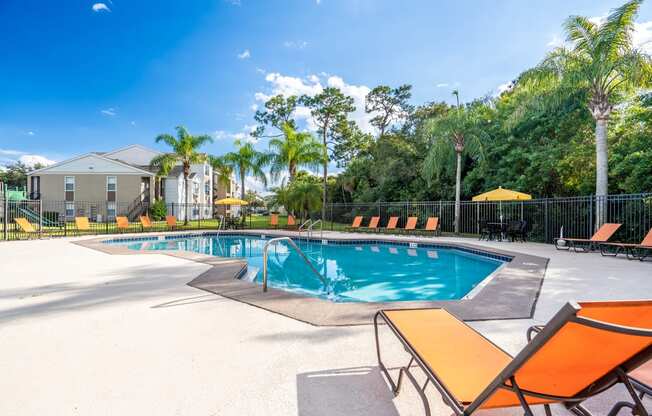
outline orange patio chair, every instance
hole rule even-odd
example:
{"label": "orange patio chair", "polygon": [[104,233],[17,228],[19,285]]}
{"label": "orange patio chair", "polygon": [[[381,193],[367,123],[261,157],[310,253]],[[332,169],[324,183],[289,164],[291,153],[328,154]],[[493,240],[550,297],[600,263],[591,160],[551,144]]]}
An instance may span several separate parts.
{"label": "orange patio chair", "polygon": [[414,231],[416,228],[418,217],[408,217],[404,229],[405,232],[410,231]]}
{"label": "orange patio chair", "polygon": [[355,216],[350,227],[346,227],[346,229],[352,231],[360,228],[363,218],[363,216]]}
{"label": "orange patio chair", "polygon": [[[601,243],[607,242],[620,227],[623,224],[613,223],[605,223],[596,231],[590,239],[572,238],[557,238],[554,240],[555,246],[558,250],[570,250],[571,248],[576,252],[588,252],[593,250]],[[560,242],[565,242],[565,245],[561,246]]]}
{"label": "orange patio chair", "polygon": [[173,215],[167,215],[166,218],[166,224],[169,229],[176,229],[177,225],[177,220],[175,216]]}
{"label": "orange patio chair", "polygon": [[278,226],[278,214],[271,214],[270,219],[269,226],[272,227],[277,228]]}
{"label": "orange patio chair", "polygon": [[[483,409],[521,407],[526,415],[532,416],[532,406],[545,406],[545,414],[551,415],[550,404],[561,403],[575,414],[591,415],[582,405],[583,401],[602,392],[621,382],[631,387],[628,374],[652,358],[652,300],[634,301],[567,303],[514,358],[472,328],[443,309],[420,309],[382,310],[374,316],[375,339],[379,365],[394,393],[398,394],[403,379],[407,378],[415,385],[429,416],[430,408],[426,394],[428,385],[432,384],[455,415],[471,415]],[[397,381],[392,378],[382,360],[379,339],[379,322],[381,318],[411,357],[407,365],[400,368]],[[412,373],[417,366],[426,374],[426,384],[419,384]],[[641,403],[634,390],[630,390],[633,403]]]}
{"label": "orange patio chair", "polygon": [[292,215],[288,215],[287,219],[287,223],[286,228],[289,229],[295,229],[299,228],[297,226],[295,217]]}
{"label": "orange patio chair", "polygon": [[441,235],[440,225],[439,222],[439,218],[437,217],[429,217],[427,221],[426,225],[424,229],[427,232],[431,232],[436,235]]}
{"label": "orange patio chair", "polygon": [[116,216],[116,223],[118,231],[124,232],[124,231],[128,230],[129,226],[129,222],[127,217],[123,216]]}
{"label": "orange patio chair", "polygon": [[139,218],[139,220],[143,230],[147,229],[151,229],[153,226],[153,225],[149,217],[147,216],[142,216],[142,214]]}
{"label": "orange patio chair", "polygon": [[27,234],[29,239],[30,238],[34,236],[38,236],[38,232],[34,227],[26,218],[20,217],[16,217],[15,216],[14,221],[22,232]]}
{"label": "orange patio chair", "polygon": [[387,225],[383,230],[384,231],[396,230],[399,218],[400,217],[395,216],[389,218]]}
{"label": "orange patio chair", "polygon": [[361,230],[368,231],[378,231],[378,225],[380,220],[380,216],[374,216],[373,218],[372,216],[367,227],[360,227]]}
{"label": "orange patio chair", "polygon": [[76,230],[78,234],[82,232],[91,232],[89,220],[87,217],[75,217],[75,220]]}
{"label": "orange patio chair", "polygon": [[[648,233],[641,242],[640,244],[630,243],[612,242],[614,243],[606,242],[600,244],[601,254],[604,256],[616,256],[621,253],[625,253],[628,259],[637,259],[643,261],[652,254],[652,229],[650,229]],[[615,252],[608,250],[615,248]]]}

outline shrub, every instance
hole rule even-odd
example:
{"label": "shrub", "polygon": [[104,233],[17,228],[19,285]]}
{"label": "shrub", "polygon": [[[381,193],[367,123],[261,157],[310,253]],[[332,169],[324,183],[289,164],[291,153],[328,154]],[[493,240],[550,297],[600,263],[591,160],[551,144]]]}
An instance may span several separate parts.
{"label": "shrub", "polygon": [[162,200],[156,200],[150,208],[150,214],[151,218],[155,221],[160,221],[166,218],[167,210],[166,203]]}

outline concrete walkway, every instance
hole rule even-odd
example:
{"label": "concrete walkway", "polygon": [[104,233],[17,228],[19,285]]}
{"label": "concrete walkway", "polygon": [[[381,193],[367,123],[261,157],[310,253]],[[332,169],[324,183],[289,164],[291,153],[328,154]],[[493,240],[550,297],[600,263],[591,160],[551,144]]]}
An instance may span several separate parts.
{"label": "concrete walkway", "polygon": [[[207,265],[163,255],[111,256],[61,240],[0,242],[0,375],[0,389],[3,393],[0,410],[1,415],[374,415],[423,415],[420,400],[408,384],[397,399],[392,397],[376,366],[372,327],[319,328],[186,286],[187,282],[208,269]],[[525,328],[534,323],[544,323],[566,300],[652,298],[652,262],[643,263],[584,254],[557,252],[548,245],[484,242],[480,244],[551,258],[533,320],[474,322],[473,326],[509,352],[515,353],[525,344]],[[618,387],[587,403],[599,415],[604,415],[613,402],[625,396]],[[386,339],[389,365],[405,364],[406,358],[399,345]],[[450,415],[434,390],[429,391],[436,415]],[[491,411],[484,415],[518,414],[522,412]],[[555,414],[568,414],[564,409],[555,409]]]}

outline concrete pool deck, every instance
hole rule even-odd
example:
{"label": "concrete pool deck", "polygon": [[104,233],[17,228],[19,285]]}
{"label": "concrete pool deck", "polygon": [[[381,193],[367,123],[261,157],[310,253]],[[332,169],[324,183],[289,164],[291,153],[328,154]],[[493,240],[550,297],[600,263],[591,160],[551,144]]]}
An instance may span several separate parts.
{"label": "concrete pool deck", "polygon": [[[377,369],[372,326],[317,327],[185,285],[212,266],[167,255],[109,255],[72,244],[73,238],[0,243],[0,349],[2,353],[0,387],[5,398],[0,404],[0,414],[7,415],[152,415],[423,415],[422,403],[409,385],[394,399]],[[533,243],[502,243],[440,237],[439,241],[464,242],[505,250],[512,250],[550,259],[533,319],[470,322],[472,326],[513,355],[525,345],[525,329],[533,323],[544,323],[568,300],[652,299],[652,262],[643,263],[622,258],[604,258],[597,254],[575,254],[556,251],[552,246]],[[621,388],[617,387],[587,402],[587,408],[603,416],[615,401],[626,398]],[[383,339],[389,365],[404,364],[406,356],[399,344]],[[450,415],[436,391],[428,390],[434,415]],[[481,412],[485,415],[517,415],[523,413],[517,410]],[[554,414],[569,414],[557,407]]]}

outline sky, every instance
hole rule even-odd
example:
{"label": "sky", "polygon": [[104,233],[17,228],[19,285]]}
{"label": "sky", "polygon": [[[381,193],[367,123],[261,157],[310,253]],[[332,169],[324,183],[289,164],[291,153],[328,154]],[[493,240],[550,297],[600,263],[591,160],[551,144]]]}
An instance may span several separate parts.
{"label": "sky", "polygon": [[[367,132],[372,129],[363,110],[365,93],[378,84],[396,86],[407,83],[413,86],[412,104],[443,100],[453,103],[452,89],[458,88],[462,102],[498,92],[521,72],[539,62],[546,52],[563,41],[561,26],[566,16],[577,14],[598,18],[623,1],[579,0],[548,0],[544,2],[505,0],[491,2],[411,0],[192,0],[126,1],[0,0],[0,165],[19,160],[29,163],[58,161],[92,151],[106,151],[135,143],[165,151],[165,146],[153,143],[159,133],[173,133],[175,125],[185,125],[192,134],[212,134],[216,141],[204,150],[217,156],[231,150],[235,138],[246,138],[254,125],[253,114],[272,94],[317,94],[325,85],[336,86],[354,98],[358,109],[352,116]],[[652,37],[652,1],[642,5],[635,41],[645,48]],[[311,125],[307,111],[300,109],[297,116],[308,129]],[[264,151],[265,141],[255,145]]]}

